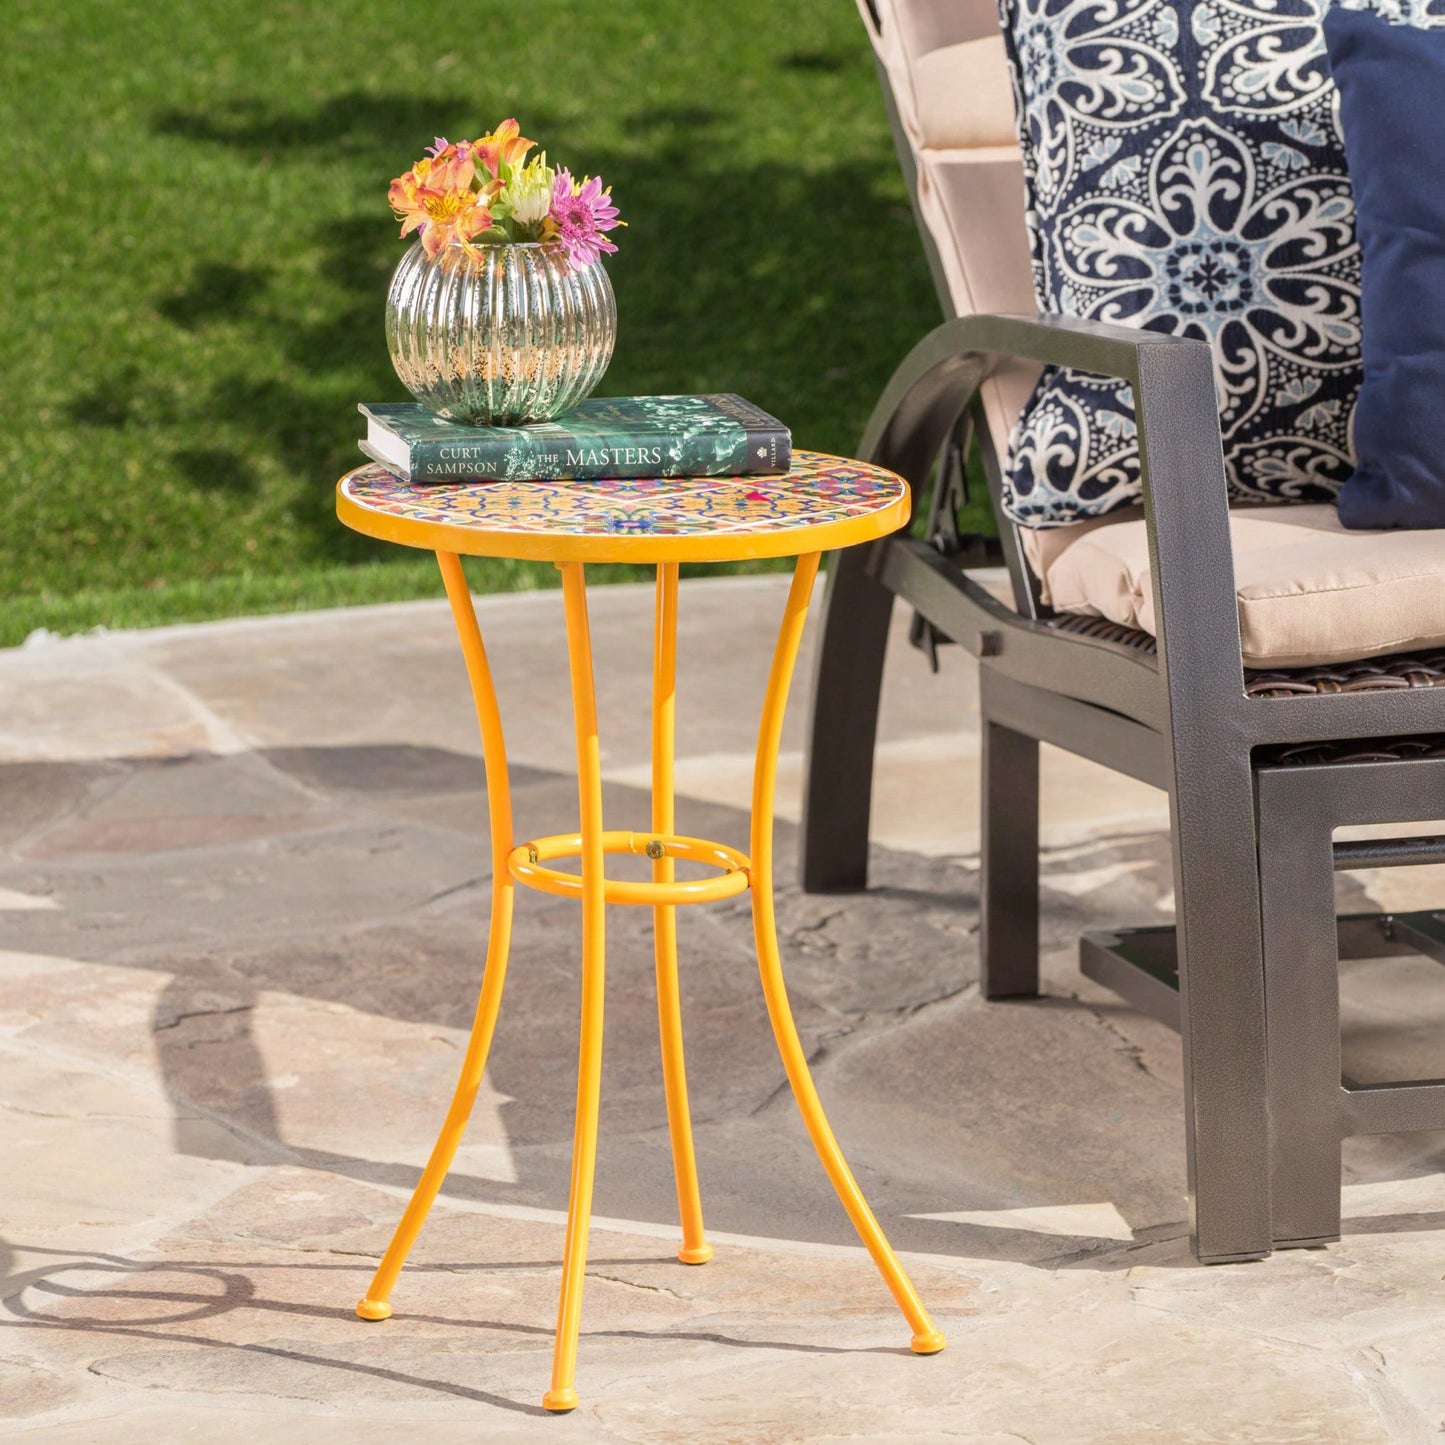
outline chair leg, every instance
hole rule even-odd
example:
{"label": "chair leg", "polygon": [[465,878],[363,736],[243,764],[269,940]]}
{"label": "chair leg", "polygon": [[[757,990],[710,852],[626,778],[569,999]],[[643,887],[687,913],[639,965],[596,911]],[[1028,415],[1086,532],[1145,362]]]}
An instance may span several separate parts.
{"label": "chair leg", "polygon": [[1221,1263],[1265,1257],[1272,1248],[1265,999],[1253,779],[1248,755],[1219,740],[1196,738],[1199,748],[1182,749],[1176,737],[1175,774],[1171,791],[1189,1190],[1194,1251],[1202,1263]]}
{"label": "chair leg", "polygon": [[802,888],[809,892],[851,891],[866,887],[871,794],[878,709],[893,595],[867,572],[870,548],[857,546],[833,554],[815,672],[800,839]]}
{"label": "chair leg", "polygon": [[1038,995],[1039,985],[1039,741],[989,720],[985,713],[982,734],[980,991],[985,999]]}
{"label": "chair leg", "polygon": [[455,554],[438,553],[438,559],[469,675],[482,738],[490,820],[493,885],[488,951],[476,1014],[453,1099],[433,1151],[364,1298],[357,1305],[357,1315],[369,1321],[382,1321],[392,1314],[389,1297],[453,1161],[478,1094],[500,1007],[509,953],[515,885],[506,865],[512,845],[511,805],[504,739],[491,673],[460,560]]}
{"label": "chair leg", "polygon": [[932,1354],[944,1349],[945,1338],[934,1324],[886,1238],[840,1150],[818,1097],[790,1008],[777,943],[772,878],[772,836],[778,748],[788,690],[818,562],[815,554],[799,557],[770,674],[755,763],[750,854],[753,923],[762,985],[769,1017],[784,1066],[811,1141],[852,1223],[913,1331],[910,1346],[916,1354]]}
{"label": "chair leg", "polygon": [[1261,881],[1266,977],[1274,1244],[1276,1248],[1318,1245],[1339,1239],[1341,1230],[1341,1056],[1338,929],[1336,925],[1331,830],[1312,808],[1301,808],[1291,786],[1296,780],[1265,772],[1260,775],[1259,810]]}
{"label": "chair leg", "polygon": [[578,753],[583,928],[582,997],[576,1115],[563,1270],[551,1384],[542,1401],[544,1408],[559,1413],[576,1408],[575,1370],[595,1171],[603,1040],[605,922],[605,888],[600,757],[583,563],[561,563]]}

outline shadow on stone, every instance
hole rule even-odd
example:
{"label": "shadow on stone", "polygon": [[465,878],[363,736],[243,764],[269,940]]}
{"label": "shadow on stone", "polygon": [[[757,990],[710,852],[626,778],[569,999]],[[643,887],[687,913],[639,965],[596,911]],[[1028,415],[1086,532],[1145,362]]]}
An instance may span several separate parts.
{"label": "shadow on stone", "polygon": [[[177,1148],[204,1157],[292,1163],[396,1189],[410,1189],[439,1123],[460,1061],[455,1032],[469,1028],[484,961],[490,886],[485,785],[479,759],[442,748],[375,744],[0,766],[0,841],[13,851],[3,881],[17,891],[64,904],[6,915],[11,946],[34,954],[110,963],[159,976],[151,1022],[156,1061],[176,1111]],[[778,918],[793,1006],[825,1100],[839,1101],[845,1150],[900,1248],[1005,1257],[1050,1268],[1123,1269],[1181,1234],[1182,1180],[1173,1151],[1178,1094],[1122,1032],[1123,1006],[1058,996],[1004,1010],[977,999],[976,864],[875,849],[872,891],[854,898],[800,894],[789,866],[794,830],[779,825]],[[853,1242],[796,1120],[759,995],[745,899],[681,914],[681,967],[693,1108],[712,1227],[743,1235],[798,1231],[821,1242]],[[464,1154],[445,1189],[453,1198],[556,1209],[567,1196],[580,947],[573,902],[524,892],[485,1100],[501,1152]],[[650,910],[610,909],[599,1214],[669,1223],[674,1209],[657,1053]],[[1163,840],[1132,834],[1078,845],[1051,859],[1045,876],[1049,945],[1064,948],[1080,929],[1156,908]],[[921,1214],[1072,1203],[1109,1198],[1136,1228],[1135,1243],[910,1218]],[[518,766],[511,777],[521,838],[575,829],[576,782],[569,770]],[[747,819],[737,808],[682,800],[687,831],[746,845]],[[646,827],[646,794],[614,783],[605,790],[610,826]]]}
{"label": "shadow on stone", "polygon": [[[56,1256],[53,1262],[0,1278],[0,1327],[47,1330],[145,1341],[154,1346],[191,1347],[190,1359],[211,1361],[200,1367],[180,1363],[180,1375],[195,1389],[198,1375],[207,1384],[257,1392],[267,1388],[254,1374],[262,1360],[372,1378],[420,1394],[448,1395],[526,1415],[545,1417],[543,1408],[465,1384],[348,1356],[348,1346],[322,1336],[308,1349],[244,1338],[244,1331],[230,1324],[231,1339],[191,1331],[239,1312],[341,1325],[346,1338],[363,1339],[381,1332],[379,1326],[357,1322],[350,1307],[313,1304],[304,1299],[268,1297],[258,1279],[279,1275],[292,1280],[318,1273],[362,1277],[364,1265],[309,1261],[299,1264],[245,1260],[136,1260],[117,1254],[86,1254],[42,1249],[29,1252]],[[723,1331],[674,1328],[668,1330],[668,1341],[705,1343],[744,1350],[839,1356],[908,1353],[891,1347],[855,1347],[734,1336]],[[533,1339],[543,1345],[553,1340],[553,1326],[406,1311],[411,1325]],[[554,1260],[496,1262],[433,1262],[409,1266],[412,1274],[551,1272]],[[125,1381],[156,1386],[156,1364],[178,1359],[152,1350],[97,1363],[92,1369],[105,1376],[119,1369]],[[587,1338],[656,1341],[653,1330],[587,1329]],[[590,1260],[592,1269],[646,1265],[648,1260],[630,1256]],[[674,1264],[668,1257],[650,1263]]]}

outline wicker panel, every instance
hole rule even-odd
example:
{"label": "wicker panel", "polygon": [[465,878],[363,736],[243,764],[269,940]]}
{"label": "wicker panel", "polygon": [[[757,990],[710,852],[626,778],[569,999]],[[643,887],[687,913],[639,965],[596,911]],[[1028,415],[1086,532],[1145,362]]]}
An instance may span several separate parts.
{"label": "wicker panel", "polygon": [[1260,750],[1255,761],[1276,765],[1330,765],[1363,762],[1391,762],[1418,759],[1445,759],[1445,735],[1425,735],[1412,737],[1377,739],[1358,739],[1286,745],[1276,748]]}
{"label": "wicker panel", "polygon": [[[1251,696],[1270,698],[1372,691],[1401,690],[1445,685],[1445,649],[1433,649],[1419,653],[1407,653],[1365,660],[1298,669],[1245,670],[1246,692]],[[1150,655],[1157,651],[1153,635],[1096,617],[1062,614],[1050,620],[1048,626],[1063,633],[1115,643]]]}
{"label": "wicker panel", "polygon": [[1246,690],[1251,696],[1282,697],[1298,695],[1410,689],[1445,685],[1445,649],[1416,654],[1403,654],[1298,670],[1254,671],[1246,673]]}

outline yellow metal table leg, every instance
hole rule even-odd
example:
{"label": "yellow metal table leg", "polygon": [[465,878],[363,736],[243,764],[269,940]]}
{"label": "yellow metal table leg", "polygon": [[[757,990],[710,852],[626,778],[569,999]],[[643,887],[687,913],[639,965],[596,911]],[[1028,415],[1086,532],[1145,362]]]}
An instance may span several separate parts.
{"label": "yellow metal table leg", "polygon": [[[663,1077],[683,1239],[678,1259],[691,1265],[705,1264],[714,1254],[705,1237],[692,1134],[685,1067],[678,973],[675,905],[654,907],[656,982]],[[675,701],[678,565],[671,563],[657,566],[652,747],[652,830],[661,837],[671,835],[675,824],[674,793]],[[653,860],[653,881],[672,884],[675,873],[674,859],[665,853]]]}
{"label": "yellow metal table leg", "polygon": [[384,1320],[391,1314],[390,1293],[446,1176],[469,1119],[482,1078],[500,1006],[508,958],[515,886],[506,862],[512,847],[512,823],[507,763],[501,721],[489,665],[460,559],[455,554],[439,552],[437,557],[461,643],[478,717],[482,742],[489,811],[493,886],[487,957],[475,1019],[452,1102],[427,1165],[368,1290],[356,1308],[359,1316],[370,1321]]}
{"label": "yellow metal table leg", "polygon": [[[556,1412],[576,1408],[575,1371],[595,1169],[603,1037],[606,891],[599,743],[583,565],[561,564],[578,754],[583,934],[581,1025],[573,1161],[552,1377],[542,1405]],[[791,1014],[777,945],[772,883],[772,834],[777,761],[784,711],[819,559],[816,554],[799,558],[771,670],[760,729],[753,788],[751,867],[754,927],[764,996],[783,1063],[813,1144],[850,1217],[913,1330],[912,1349],[933,1354],[945,1346],[859,1189],[823,1112]],[[428,1164],[357,1313],[373,1321],[390,1316],[389,1295],[450,1167],[478,1093],[500,1006],[511,931],[514,879],[506,862],[514,846],[504,738],[491,673],[460,560],[454,553],[437,553],[460,638],[479,719],[489,800],[494,880],[487,960],[474,1024],[454,1097]],[[702,1264],[713,1252],[705,1240],[686,1086],[677,966],[675,903],[654,905],[658,1002],[664,1081],[683,1235],[681,1261]],[[674,824],[674,738],[678,567],[658,566],[653,713],[653,833],[670,838]],[[653,883],[674,883],[673,857],[653,854]]]}
{"label": "yellow metal table leg", "polygon": [[772,880],[773,815],[778,753],[786,702],[819,561],[816,553],[798,559],[769,678],[755,763],[750,846],[754,929],[766,1004],[785,1069],[810,1138],[852,1222],[912,1329],[911,1349],[920,1354],[934,1354],[945,1346],[945,1336],[935,1327],[860,1190],[831,1130],[810,1074],[789,1005],[777,942]]}
{"label": "yellow metal table leg", "polygon": [[594,1179],[602,1056],[604,999],[605,891],[600,757],[583,563],[559,563],[561,569],[578,754],[582,895],[582,1000],[575,1133],[561,1291],[550,1389],[543,1395],[543,1407],[555,1411],[571,1410],[578,1404],[574,1378]]}

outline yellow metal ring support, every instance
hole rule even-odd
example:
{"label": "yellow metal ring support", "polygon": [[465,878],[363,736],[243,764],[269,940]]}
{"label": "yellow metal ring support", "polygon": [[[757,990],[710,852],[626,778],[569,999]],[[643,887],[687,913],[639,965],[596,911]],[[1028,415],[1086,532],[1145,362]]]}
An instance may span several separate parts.
{"label": "yellow metal ring support", "polygon": [[[661,906],[713,901],[739,895],[749,887],[748,858],[739,851],[705,840],[668,834],[607,830],[602,834],[604,854],[646,856],[654,859],[654,877],[652,881],[605,880],[605,898],[607,903]],[[557,896],[581,898],[583,885],[581,876],[542,866],[553,859],[579,856],[583,849],[580,833],[542,838],[514,847],[506,863],[516,882]],[[678,857],[724,869],[720,877],[678,881],[669,876],[659,878],[657,863],[669,863]]]}

